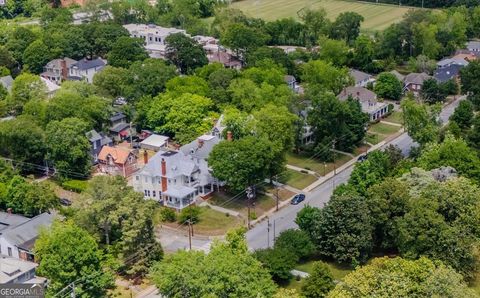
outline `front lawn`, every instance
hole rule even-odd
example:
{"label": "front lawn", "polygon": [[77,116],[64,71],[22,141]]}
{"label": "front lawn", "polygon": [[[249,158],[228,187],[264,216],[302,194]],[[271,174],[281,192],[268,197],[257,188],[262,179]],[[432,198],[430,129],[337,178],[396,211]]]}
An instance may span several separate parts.
{"label": "front lawn", "polygon": [[403,124],[403,113],[400,111],[394,111],[387,117],[382,120],[384,120],[388,122],[396,123],[399,124]]}
{"label": "front lawn", "polygon": [[[333,262],[325,262],[328,266],[330,269],[335,280],[343,280],[344,277],[353,270],[352,268],[348,266],[344,266]],[[310,260],[310,261],[303,263],[299,264],[294,268],[297,270],[309,273],[311,273],[313,269],[313,265],[315,261],[316,260]]]}
{"label": "front lawn", "polygon": [[397,132],[401,129],[401,127],[387,124],[379,122],[371,126],[370,125],[369,132],[379,134],[388,135],[393,134]]}
{"label": "front lawn", "polygon": [[[322,176],[331,171],[335,168],[333,162],[329,162],[325,163],[315,158],[312,159],[311,156],[304,153],[296,154],[298,153],[289,152],[286,157],[287,161],[287,164],[301,168],[313,171]],[[335,167],[337,168],[349,161],[352,157],[351,156],[339,153],[335,153]]]}
{"label": "front lawn", "polygon": [[[243,218],[247,218],[248,211],[246,198],[244,196],[238,197],[232,200],[234,195],[230,195],[224,192],[215,192],[208,202],[213,205],[221,206],[221,207],[239,212]],[[276,201],[272,196],[265,195],[258,193],[256,199],[252,201],[251,212],[251,218],[253,219],[257,218],[276,206]]]}
{"label": "front lawn", "polygon": [[294,170],[288,169],[284,172],[284,180],[286,184],[295,188],[301,190],[308,186],[317,180],[318,179],[314,176],[309,174],[302,173]]}
{"label": "front lawn", "polygon": [[217,211],[209,207],[200,207],[200,214],[198,223],[194,224],[195,233],[206,235],[223,235],[227,231],[231,229],[239,226],[243,224],[243,222],[240,218]]}

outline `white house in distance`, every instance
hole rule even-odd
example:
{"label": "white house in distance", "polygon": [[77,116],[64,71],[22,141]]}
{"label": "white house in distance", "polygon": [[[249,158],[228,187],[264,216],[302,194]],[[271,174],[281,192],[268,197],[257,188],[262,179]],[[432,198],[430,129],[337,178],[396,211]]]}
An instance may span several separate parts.
{"label": "white house in distance", "polygon": [[350,75],[354,80],[354,86],[357,87],[366,87],[368,83],[372,82],[372,84],[375,80],[372,75],[369,74],[355,69],[350,69]]}
{"label": "white house in distance", "polygon": [[381,102],[377,102],[377,95],[373,92],[365,88],[361,87],[347,87],[337,96],[341,100],[346,100],[350,97],[359,101],[363,112],[369,114],[370,118],[370,121],[375,121],[379,119],[388,113],[388,104]]}
{"label": "white house in distance", "polygon": [[20,215],[12,214],[8,212],[0,212],[0,255],[6,255],[13,258],[22,259],[28,261],[34,261],[34,256],[32,250],[36,240],[39,236],[39,232],[42,227],[49,227],[52,223],[55,217],[55,214],[43,213],[32,218],[28,218]]}
{"label": "white house in distance", "polygon": [[182,29],[161,27],[153,24],[127,24],[122,26],[129,32],[131,37],[136,38],[140,38],[144,40],[144,45],[146,50],[151,58],[165,58],[166,45],[165,40],[169,35],[178,33],[182,33],[186,35],[186,31]]}
{"label": "white house in distance", "polygon": [[150,159],[142,170],[136,173],[133,182],[134,189],[139,192],[143,193],[145,198],[153,199],[168,207],[174,208],[179,210],[194,203],[199,196],[205,196],[212,192],[217,185],[217,189],[221,183],[211,175],[206,159],[215,145],[219,143],[220,139],[214,135],[202,135],[196,140],[183,146],[177,151],[160,151]]}
{"label": "white house in distance", "polygon": [[107,61],[100,58],[89,60],[84,58],[72,64],[69,68],[69,79],[74,80],[84,80],[89,83],[93,83],[93,78],[95,74],[99,72],[107,65]]}

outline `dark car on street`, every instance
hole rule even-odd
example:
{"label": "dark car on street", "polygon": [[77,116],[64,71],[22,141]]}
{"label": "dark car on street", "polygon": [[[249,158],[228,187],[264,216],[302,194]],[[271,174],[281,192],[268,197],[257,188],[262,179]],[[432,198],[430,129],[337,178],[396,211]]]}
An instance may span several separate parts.
{"label": "dark car on street", "polygon": [[303,194],[298,194],[296,195],[292,198],[291,203],[292,205],[296,205],[300,203],[305,200],[305,195]]}

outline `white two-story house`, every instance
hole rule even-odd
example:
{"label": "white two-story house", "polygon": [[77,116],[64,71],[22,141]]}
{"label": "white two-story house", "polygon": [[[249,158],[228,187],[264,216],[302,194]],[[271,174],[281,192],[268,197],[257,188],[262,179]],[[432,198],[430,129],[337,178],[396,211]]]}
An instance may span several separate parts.
{"label": "white two-story house", "polygon": [[194,203],[199,196],[204,196],[212,192],[215,187],[219,187],[221,183],[211,175],[206,159],[215,145],[220,142],[219,137],[212,135],[203,135],[196,140],[183,146],[177,151],[160,151],[149,160],[142,170],[136,173],[133,180],[134,189],[139,192],[142,192],[145,198],[157,200],[165,206],[177,209],[179,210]]}

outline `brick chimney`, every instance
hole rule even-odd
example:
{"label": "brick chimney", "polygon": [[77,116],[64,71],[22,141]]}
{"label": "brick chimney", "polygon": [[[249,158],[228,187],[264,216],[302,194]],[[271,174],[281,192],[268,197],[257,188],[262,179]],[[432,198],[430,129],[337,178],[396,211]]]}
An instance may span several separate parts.
{"label": "brick chimney", "polygon": [[161,175],[164,176],[166,175],[166,163],[165,159],[162,158],[161,163]]}
{"label": "brick chimney", "polygon": [[148,164],[148,154],[146,150],[144,150],[143,155],[144,163],[145,165]]}
{"label": "brick chimney", "polygon": [[8,208],[7,211],[8,214],[12,214],[12,208]]}
{"label": "brick chimney", "polygon": [[227,131],[227,141],[232,141],[233,139],[233,133],[231,131]]}
{"label": "brick chimney", "polygon": [[204,140],[200,138],[197,139],[198,143],[198,148],[201,148],[204,144]]}
{"label": "brick chimney", "polygon": [[67,79],[68,75],[68,71],[66,61],[65,59],[61,59],[60,61],[61,71],[62,81],[68,80]]}

